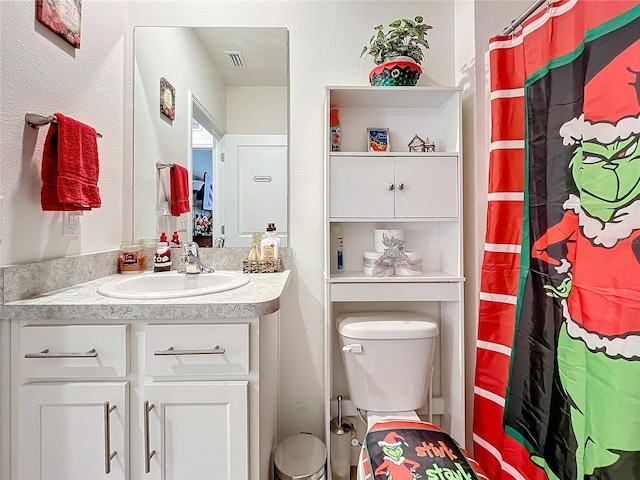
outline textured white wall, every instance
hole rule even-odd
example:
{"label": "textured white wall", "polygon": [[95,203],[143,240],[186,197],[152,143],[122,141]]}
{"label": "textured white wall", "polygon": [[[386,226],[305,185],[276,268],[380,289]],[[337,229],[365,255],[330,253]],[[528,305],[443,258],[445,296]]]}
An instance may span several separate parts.
{"label": "textured white wall", "polygon": [[[0,194],[4,195],[1,230],[3,238],[1,261],[2,265],[22,263],[117,248],[122,238],[123,212],[123,189],[130,190],[130,185],[123,184],[124,106],[123,76],[128,14],[127,4],[123,2],[87,1],[83,3],[81,49],[74,49],[35,20],[35,1],[27,0],[3,1],[0,22],[0,53],[2,61],[0,103],[1,109]],[[35,130],[25,126],[24,115],[28,111],[44,114],[60,112],[92,126],[104,136],[98,140],[100,160],[100,188],[102,207],[85,213],[81,220],[81,234],[77,237],[62,237],[62,214],[40,211],[40,176],[42,149],[47,127]]]}

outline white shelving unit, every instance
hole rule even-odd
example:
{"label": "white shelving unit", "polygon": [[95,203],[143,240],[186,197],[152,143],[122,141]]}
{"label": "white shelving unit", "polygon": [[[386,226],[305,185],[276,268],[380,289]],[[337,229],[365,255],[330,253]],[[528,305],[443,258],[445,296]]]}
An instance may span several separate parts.
{"label": "white shelving unit", "polygon": [[[428,313],[437,319],[440,329],[433,381],[431,407],[434,421],[446,430],[461,444],[465,444],[464,361],[463,297],[464,293],[462,227],[462,182],[461,89],[433,87],[338,87],[326,88],[325,121],[325,249],[324,269],[326,286],[325,359],[326,426],[336,414],[335,401],[338,395],[345,397],[345,415],[355,414],[354,406],[350,403],[337,332],[336,318],[339,313],[361,311],[414,311]],[[374,229],[404,229],[406,249],[422,254],[422,274],[410,277],[373,277],[363,273],[363,252],[374,249]],[[367,152],[367,127],[389,127],[389,152]],[[341,152],[331,152],[329,119],[331,108],[338,108],[341,131]],[[437,151],[427,153],[409,152],[408,145],[416,134],[435,143]],[[344,268],[337,270],[337,231],[342,231]],[[419,413],[427,418],[428,410],[426,406]],[[331,437],[327,428],[327,444]]]}

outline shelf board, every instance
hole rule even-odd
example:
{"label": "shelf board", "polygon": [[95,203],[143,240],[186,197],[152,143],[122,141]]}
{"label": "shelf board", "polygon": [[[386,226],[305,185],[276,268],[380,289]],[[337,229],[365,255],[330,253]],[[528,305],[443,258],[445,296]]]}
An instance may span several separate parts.
{"label": "shelf board", "polygon": [[414,276],[408,277],[402,276],[380,277],[376,277],[368,275],[361,271],[346,271],[339,273],[332,273],[327,280],[328,283],[419,283],[460,283],[465,281],[464,277],[454,275],[441,271],[425,271],[419,276]]}
{"label": "shelf board", "polygon": [[461,87],[364,87],[358,86],[348,87],[334,87],[328,86],[327,90],[330,94],[331,107],[344,108],[439,108],[461,92]]}
{"label": "shelf board", "polygon": [[459,152],[409,152],[405,151],[375,152],[348,152],[342,151],[338,152],[332,151],[328,155],[338,157],[365,157],[369,156],[384,157],[396,157],[400,156],[417,157],[455,157],[459,156]]}

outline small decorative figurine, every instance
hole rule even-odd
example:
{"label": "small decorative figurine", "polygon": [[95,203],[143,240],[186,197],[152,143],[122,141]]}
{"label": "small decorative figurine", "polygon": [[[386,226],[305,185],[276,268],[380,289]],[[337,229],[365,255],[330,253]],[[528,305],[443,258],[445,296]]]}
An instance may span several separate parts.
{"label": "small decorative figurine", "polygon": [[430,142],[429,137],[426,137],[425,146],[425,150],[423,151],[430,152],[435,152],[436,150],[435,142]]}
{"label": "small decorative figurine", "polygon": [[409,144],[408,143],[409,151],[410,152],[425,152],[426,145],[425,141],[424,141],[416,134]]}

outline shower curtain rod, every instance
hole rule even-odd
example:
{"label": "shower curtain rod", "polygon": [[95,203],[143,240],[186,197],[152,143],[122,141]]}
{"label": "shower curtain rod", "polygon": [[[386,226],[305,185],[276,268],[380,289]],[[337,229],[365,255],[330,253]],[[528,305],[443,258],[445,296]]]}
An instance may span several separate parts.
{"label": "shower curtain rod", "polygon": [[503,30],[502,35],[509,35],[513,33],[518,27],[542,5],[546,3],[548,4],[550,0],[536,0],[527,10],[516,19],[511,22],[510,25]]}

